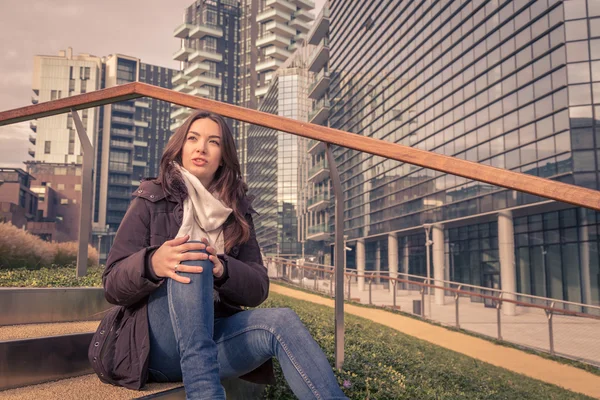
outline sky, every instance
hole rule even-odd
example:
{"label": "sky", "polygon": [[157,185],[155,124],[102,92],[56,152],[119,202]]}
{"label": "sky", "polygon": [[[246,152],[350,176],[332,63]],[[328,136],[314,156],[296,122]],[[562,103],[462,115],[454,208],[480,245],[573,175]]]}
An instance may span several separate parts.
{"label": "sky", "polygon": [[[178,69],[178,62],[172,61],[171,56],[179,48],[179,40],[172,36],[173,30],[182,22],[185,8],[192,4],[193,0],[27,0],[0,0],[0,111],[31,105],[33,69],[33,56],[38,55],[58,55],[59,51],[72,46],[74,54],[87,53],[101,57],[117,53],[138,57],[143,62]],[[27,152],[31,145],[28,140],[29,135],[34,133],[29,129],[29,122],[0,127],[0,167],[24,167],[23,161],[32,159]],[[316,7],[314,11],[316,16],[325,0],[315,0]]]}

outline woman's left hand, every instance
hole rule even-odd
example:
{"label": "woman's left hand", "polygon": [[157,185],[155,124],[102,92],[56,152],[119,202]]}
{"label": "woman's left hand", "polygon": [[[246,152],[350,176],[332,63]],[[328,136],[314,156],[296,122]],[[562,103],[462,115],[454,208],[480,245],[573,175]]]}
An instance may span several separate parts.
{"label": "woman's left hand", "polygon": [[206,250],[209,254],[209,260],[213,262],[214,266],[213,271],[213,275],[217,278],[222,278],[224,271],[224,267],[220,260],[217,256],[216,248],[209,246],[209,242],[207,238],[202,238],[201,241],[207,245]]}

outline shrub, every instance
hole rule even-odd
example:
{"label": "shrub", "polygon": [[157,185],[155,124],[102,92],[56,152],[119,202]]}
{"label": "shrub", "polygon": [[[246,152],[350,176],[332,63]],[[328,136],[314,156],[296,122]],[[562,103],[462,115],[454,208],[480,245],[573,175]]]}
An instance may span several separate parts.
{"label": "shrub", "polygon": [[104,267],[92,267],[88,269],[86,276],[79,278],[76,277],[76,268],[73,266],[66,267],[42,268],[36,270],[24,269],[26,268],[0,270],[0,287],[102,287],[102,281],[101,279]]}
{"label": "shrub", "polygon": [[[53,263],[58,266],[75,265],[77,261],[78,246],[78,242],[67,242],[63,243],[57,243],[53,244],[55,248],[55,252],[54,256]],[[88,246],[88,267],[97,266],[99,261],[99,257],[98,253],[96,249],[89,245]]]}
{"label": "shrub", "polygon": [[[35,269],[43,267],[64,266],[75,264],[77,259],[78,242],[58,243],[51,243],[43,240],[36,236],[14,226],[8,223],[0,223],[0,269],[21,268]],[[98,252],[88,244],[88,267],[94,266],[98,266]]]}

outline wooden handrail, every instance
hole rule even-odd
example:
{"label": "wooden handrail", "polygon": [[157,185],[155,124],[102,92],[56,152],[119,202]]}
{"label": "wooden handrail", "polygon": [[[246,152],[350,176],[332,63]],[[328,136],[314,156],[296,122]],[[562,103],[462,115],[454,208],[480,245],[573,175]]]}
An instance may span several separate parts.
{"label": "wooden handrail", "polygon": [[196,109],[202,109],[245,122],[309,138],[403,162],[526,193],[582,207],[600,210],[600,191],[538,177],[497,168],[402,145],[291,119],[178,92],[138,82],[132,83],[21,108],[0,112],[0,126],[67,112],[73,109],[79,110],[139,97],[148,97]]}
{"label": "wooden handrail", "polygon": [[[413,281],[405,279],[382,276],[376,276],[373,274],[366,275],[361,275],[353,273],[344,273],[344,276],[354,277],[358,278],[359,277],[370,279],[378,278],[402,283],[406,283],[428,288],[439,289],[450,292],[467,296],[473,296],[490,300],[514,304],[520,306],[540,309],[554,313],[600,320],[600,316],[555,308],[546,306],[523,302],[515,300],[493,296],[440,286]],[[286,263],[274,260],[272,260],[276,263],[284,264],[298,268],[331,274],[335,274],[335,271]],[[579,307],[584,307],[587,305],[583,304]],[[428,278],[423,277],[423,281]],[[432,277],[430,280],[434,280]]]}

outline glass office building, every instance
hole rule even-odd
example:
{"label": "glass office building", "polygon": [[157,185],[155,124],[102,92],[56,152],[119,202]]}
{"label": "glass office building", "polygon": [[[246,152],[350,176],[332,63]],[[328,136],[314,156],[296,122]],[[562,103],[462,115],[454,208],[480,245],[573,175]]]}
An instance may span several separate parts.
{"label": "glass office building", "polygon": [[[333,128],[497,167],[597,189],[598,179],[600,112],[600,28],[596,18],[600,17],[600,2],[590,0],[554,1],[429,1],[419,2],[349,1],[339,0],[331,3],[329,36],[331,83],[328,90],[331,108],[326,122]],[[348,253],[349,263],[362,267],[426,275],[425,224],[432,224],[432,252],[446,256],[432,268],[432,277],[591,304],[600,304],[599,238],[597,234],[600,214],[536,197],[343,148],[334,149],[345,194],[345,231],[352,251]],[[332,216],[327,230],[333,231]]]}
{"label": "glass office building", "polygon": [[[302,254],[302,230],[297,227],[303,221],[298,216],[305,201],[300,184],[302,177],[301,173],[302,155],[306,150],[307,140],[293,135],[254,125],[248,129],[248,161],[247,165],[249,193],[256,197],[253,206],[259,214],[255,219],[255,224],[257,239],[264,254],[295,258]],[[259,108],[261,111],[306,122],[308,110],[307,90],[309,75],[306,65],[307,48],[301,48],[277,70],[270,83],[269,89]]]}

